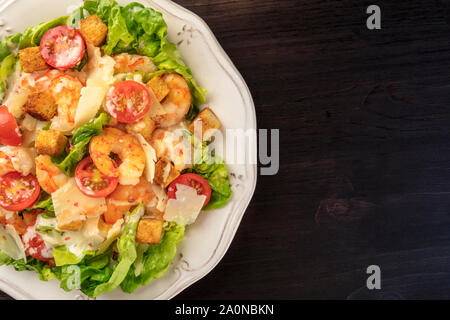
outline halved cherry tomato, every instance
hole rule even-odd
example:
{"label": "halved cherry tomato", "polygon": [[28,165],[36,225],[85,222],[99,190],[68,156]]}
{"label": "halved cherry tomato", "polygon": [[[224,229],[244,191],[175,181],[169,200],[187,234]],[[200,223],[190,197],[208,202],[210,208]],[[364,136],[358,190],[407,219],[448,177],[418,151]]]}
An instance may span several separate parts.
{"label": "halved cherry tomato", "polygon": [[51,248],[48,247],[42,238],[40,234],[36,233],[34,229],[34,225],[28,227],[27,230],[23,236],[23,241],[25,250],[29,255],[38,260],[45,261],[49,261],[53,259],[51,252]]}
{"label": "halved cherry tomato", "polygon": [[0,106],[0,143],[12,146],[18,146],[22,144],[22,136],[16,121],[14,117],[8,110],[7,106]]}
{"label": "halved cherry tomato", "polygon": [[211,194],[211,189],[207,181],[202,177],[196,174],[192,173],[187,173],[181,175],[171,182],[168,189],[168,199],[176,199],[177,184],[180,184],[195,188],[198,195],[205,195],[206,197],[205,201],[204,206],[209,202]]}
{"label": "halved cherry tomato", "polygon": [[66,26],[58,26],[45,32],[40,42],[40,51],[42,56],[46,63],[55,68],[64,69],[72,68],[81,61],[85,52],[85,42],[81,35],[76,29]]}
{"label": "halved cherry tomato", "polygon": [[86,195],[90,197],[96,198],[101,197],[105,197],[113,192],[116,188],[118,184],[118,177],[110,177],[103,174],[97,169],[92,160],[91,157],[85,157],[77,166],[75,172],[75,180],[78,187],[81,192]]}
{"label": "halved cherry tomato", "polygon": [[0,177],[0,206],[10,211],[17,211],[25,209],[31,206],[37,199],[40,193],[40,186],[36,177],[32,174],[25,176],[15,170],[14,172],[10,172]]}
{"label": "halved cherry tomato", "polygon": [[120,122],[127,123],[134,123],[143,117],[149,110],[151,102],[151,97],[147,88],[142,84],[138,82],[130,80],[118,82],[109,89],[106,100],[106,109],[112,116]]}

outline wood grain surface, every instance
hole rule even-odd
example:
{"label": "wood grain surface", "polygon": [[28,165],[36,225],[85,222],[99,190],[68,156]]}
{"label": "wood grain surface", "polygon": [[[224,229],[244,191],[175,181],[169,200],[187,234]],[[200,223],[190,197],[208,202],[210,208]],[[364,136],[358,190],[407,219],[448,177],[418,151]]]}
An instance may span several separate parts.
{"label": "wood grain surface", "polygon": [[[180,294],[176,299],[333,299],[360,298],[405,299],[450,298],[450,2],[442,0],[426,1],[290,0],[180,0],[175,1],[201,16],[208,24],[246,81],[254,98],[259,128],[280,128],[280,172],[273,176],[259,176],[256,192],[227,254],[212,272]],[[373,3],[380,5],[382,14],[382,29],[371,31],[366,28],[366,7]],[[377,264],[381,269],[382,289],[370,291],[366,289],[366,267]]]}

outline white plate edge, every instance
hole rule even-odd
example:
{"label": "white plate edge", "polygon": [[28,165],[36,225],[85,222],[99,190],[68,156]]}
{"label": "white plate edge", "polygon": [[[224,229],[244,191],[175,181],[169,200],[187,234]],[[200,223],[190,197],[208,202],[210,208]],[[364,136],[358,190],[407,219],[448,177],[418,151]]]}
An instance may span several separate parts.
{"label": "white plate edge", "polygon": [[[225,61],[218,59],[218,63],[231,79],[238,89],[247,107],[247,111],[251,111],[250,116],[252,122],[250,128],[257,130],[256,113],[254,103],[249,89],[242,76],[232,62],[221,46],[211,30],[204,20],[194,13],[170,0],[158,0],[158,4],[151,0],[144,0],[141,2],[149,2],[166,12],[181,18],[180,16],[174,13],[177,11],[189,16],[193,19],[188,22],[196,23],[200,29],[203,29],[204,33],[202,33],[209,48],[217,58],[221,58]],[[153,299],[171,299],[188,287],[208,274],[221,260],[227,251],[236,233],[245,212],[251,200],[255,190],[257,181],[257,165],[250,165],[252,174],[251,187],[246,196],[241,201],[240,212],[233,214],[228,224],[224,228],[224,241],[220,242],[216,248],[215,253],[210,258],[208,263],[201,268],[192,272],[184,272],[171,287]],[[30,299],[37,299],[35,297],[19,287],[0,279],[0,289],[12,297],[19,300]],[[17,0],[4,0],[0,2],[0,11],[1,11]],[[175,12],[167,9],[167,6],[171,7]],[[257,152],[257,144],[255,148]],[[241,203],[245,200],[243,205]]]}

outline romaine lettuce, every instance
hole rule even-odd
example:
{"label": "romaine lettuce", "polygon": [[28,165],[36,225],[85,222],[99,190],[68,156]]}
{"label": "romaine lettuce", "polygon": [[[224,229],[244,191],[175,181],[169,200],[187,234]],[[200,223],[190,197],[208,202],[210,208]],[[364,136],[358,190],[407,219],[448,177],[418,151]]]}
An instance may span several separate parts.
{"label": "romaine lettuce", "polygon": [[94,297],[113,290],[120,285],[125,278],[131,266],[137,257],[135,237],[139,221],[143,215],[145,210],[143,206],[139,205],[130,213],[126,214],[126,220],[123,231],[117,242],[117,246],[119,253],[118,263],[108,281],[97,286],[93,293]]}
{"label": "romaine lettuce", "polygon": [[47,22],[43,22],[35,26],[30,27],[24,31],[24,33],[20,36],[19,45],[19,49],[36,46],[40,46],[40,41],[45,32],[54,27],[67,24],[68,16],[64,16],[52,20]]}
{"label": "romaine lettuce", "polygon": [[82,256],[78,256],[69,251],[67,247],[65,246],[59,246],[55,248],[54,248],[52,252],[53,258],[54,256],[55,264],[56,266],[60,266],[72,264],[78,264],[87,255],[94,255],[96,251],[88,251],[84,252]]}
{"label": "romaine lettuce", "polygon": [[11,54],[11,49],[7,41],[6,40],[2,40],[1,42],[0,40],[0,63],[8,56]]}
{"label": "romaine lettuce", "polygon": [[[140,252],[142,256],[138,257],[139,265],[132,265],[121,285],[122,290],[125,292],[130,293],[140,286],[144,286],[151,280],[161,277],[166,271],[175,257],[177,244],[183,239],[184,235],[185,227],[178,225],[175,223],[170,223],[164,230],[163,238],[159,244],[149,245],[146,251],[143,250]],[[140,269],[139,272],[135,272],[136,267]]]}
{"label": "romaine lettuce", "polygon": [[84,11],[83,7],[81,7],[73,11],[73,13],[68,17],[67,21],[67,25],[70,27],[74,28],[78,28],[79,26],[80,21],[84,19]]}
{"label": "romaine lettuce", "polygon": [[[69,264],[52,268],[52,271],[55,277],[59,279],[61,288],[66,291],[70,291],[76,288],[81,289],[82,292],[91,297],[93,296],[93,292],[97,286],[108,281],[111,275],[112,271],[111,261],[112,257],[112,250],[108,250],[108,251],[100,255],[93,256],[89,255],[84,258],[80,263],[75,265]],[[74,286],[74,278],[77,277],[79,281],[78,286]],[[79,274],[74,274],[77,270]]]}
{"label": "romaine lettuce", "polygon": [[38,200],[32,207],[22,210],[25,211],[31,211],[37,209],[46,210],[44,211],[54,216],[54,208],[53,204],[52,199],[49,195],[44,192],[42,192],[39,199]]}
{"label": "romaine lettuce", "polygon": [[12,53],[11,53],[2,60],[0,68],[0,99],[3,99],[5,95],[6,91],[8,87],[7,79],[13,72],[15,68],[16,62],[16,56]]}
{"label": "romaine lettuce", "polygon": [[201,176],[207,180],[212,190],[210,200],[206,206],[201,210],[211,210],[223,207],[230,199],[232,195],[229,178],[225,163],[217,155],[216,157],[207,145],[201,145],[197,143],[194,149],[195,151],[194,164],[192,168],[186,170],[186,172],[192,172]]}
{"label": "romaine lettuce", "polygon": [[156,74],[161,74],[173,72],[181,74],[186,80],[191,90],[193,105],[198,106],[204,103],[206,98],[206,90],[198,86],[193,77],[192,72],[184,63],[176,46],[167,40],[167,25],[164,20],[161,13],[134,2],[122,8],[115,0],[89,0],[84,2],[84,8],[91,14],[97,14],[108,26],[108,34],[106,43],[102,48],[106,54],[113,54],[125,52],[134,53],[151,57],[160,70]]}
{"label": "romaine lettuce", "polygon": [[26,264],[23,259],[14,260],[7,255],[0,251],[0,265],[12,265],[16,271],[23,271],[28,270],[37,272],[40,280],[45,281],[56,277],[52,270],[45,261],[40,261],[36,259],[32,258],[27,259]]}

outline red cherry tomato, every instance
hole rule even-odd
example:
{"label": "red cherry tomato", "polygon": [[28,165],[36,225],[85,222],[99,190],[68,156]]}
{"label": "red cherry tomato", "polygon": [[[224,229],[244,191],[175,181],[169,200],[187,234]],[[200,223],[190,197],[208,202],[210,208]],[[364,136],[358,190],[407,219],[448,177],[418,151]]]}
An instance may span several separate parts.
{"label": "red cherry tomato", "polygon": [[206,197],[205,201],[204,206],[209,202],[211,194],[211,189],[207,181],[202,177],[196,174],[192,173],[187,173],[181,175],[170,183],[168,190],[168,199],[176,199],[177,184],[180,184],[195,188],[198,195],[205,195]]}
{"label": "red cherry tomato", "polygon": [[120,122],[127,123],[134,123],[143,117],[149,110],[151,102],[151,97],[147,88],[142,84],[135,81],[128,80],[126,81],[122,81],[115,84],[108,90],[106,101],[106,108],[109,113]]}
{"label": "red cherry tomato", "polygon": [[48,261],[54,259],[51,253],[51,249],[47,246],[41,236],[35,230],[33,226],[29,226],[27,230],[23,236],[23,241],[25,250],[29,255],[38,260],[44,261]]}
{"label": "red cherry tomato", "polygon": [[0,206],[10,211],[17,211],[25,209],[33,205],[40,193],[40,186],[35,176],[31,174],[24,176],[20,173],[15,171],[16,172],[10,172],[0,177]]}
{"label": "red cherry tomato", "polygon": [[42,56],[46,63],[55,68],[64,69],[71,68],[78,64],[82,59],[85,52],[85,43],[80,33],[76,29],[66,26],[58,26],[45,32],[40,42],[40,51]]}
{"label": "red cherry tomato", "polygon": [[75,172],[75,180],[78,187],[81,192],[86,195],[90,197],[96,198],[101,197],[105,197],[113,192],[116,188],[118,184],[118,177],[110,177],[103,174],[97,169],[92,160],[91,157],[85,157],[77,166]]}
{"label": "red cherry tomato", "polygon": [[12,146],[18,146],[22,144],[22,136],[16,121],[14,117],[8,110],[7,106],[0,106],[0,143]]}

